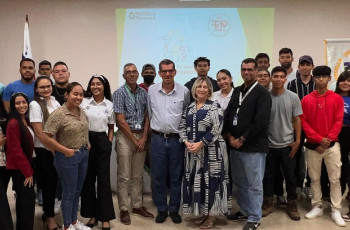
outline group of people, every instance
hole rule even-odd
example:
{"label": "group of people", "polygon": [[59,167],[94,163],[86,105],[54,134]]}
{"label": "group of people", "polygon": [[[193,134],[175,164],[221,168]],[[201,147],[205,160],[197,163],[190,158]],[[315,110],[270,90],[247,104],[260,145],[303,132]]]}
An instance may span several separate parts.
{"label": "group of people", "polygon": [[[254,58],[245,58],[241,64],[242,86],[234,87],[231,74],[227,69],[218,70],[216,80],[208,76],[210,60],[202,56],[193,61],[197,75],[183,86],[175,81],[176,69],[173,60],[165,59],[159,63],[158,74],[163,80],[155,85],[156,69],[153,64],[145,64],[141,72],[144,82],[138,85],[139,71],[134,63],[126,63],[123,68],[124,84],[112,94],[108,79],[102,75],[95,75],[91,77],[86,90],[77,82],[69,82],[70,72],[65,62],[57,62],[52,67],[49,61],[42,61],[39,65],[40,76],[35,79],[35,61],[23,58],[20,63],[21,79],[9,84],[5,89],[0,108],[1,128],[5,135],[0,136],[0,146],[4,146],[0,156],[0,207],[0,225],[8,229],[13,229],[6,193],[10,176],[16,193],[16,229],[33,229],[34,221],[35,195],[34,186],[35,178],[40,178],[43,197],[43,224],[50,230],[60,229],[55,220],[54,206],[57,195],[57,187],[61,186],[63,229],[87,230],[101,222],[104,230],[110,229],[110,221],[116,218],[112,197],[110,181],[110,158],[114,136],[117,156],[117,195],[120,221],[127,226],[131,224],[130,211],[135,215],[153,219],[154,215],[143,206],[142,190],[145,159],[149,153],[152,182],[152,198],[158,212],[155,218],[155,223],[164,223],[169,216],[174,223],[182,223],[182,218],[179,213],[182,199],[182,213],[199,216],[193,220],[202,230],[214,227],[218,215],[225,215],[229,221],[247,221],[243,230],[251,230],[259,228],[261,218],[274,212],[274,195],[278,196],[277,203],[286,207],[286,212],[292,220],[300,220],[297,204],[298,191],[302,191],[306,176],[305,188],[312,186],[312,210],[305,215],[308,220],[323,215],[322,190],[328,185],[332,207],[331,217],[338,226],[345,226],[345,221],[350,221],[350,212],[342,217],[340,212],[342,195],[349,184],[350,115],[347,110],[350,98],[350,72],[344,72],[339,76],[335,92],[328,90],[327,86],[331,78],[331,69],[326,66],[314,66],[312,58],[306,55],[299,58],[298,70],[292,69],[293,53],[289,48],[282,48],[279,54],[280,66],[276,66],[269,73],[269,55],[261,53]],[[240,211],[232,213],[232,186],[233,185]],[[329,179],[321,189],[322,161]],[[85,225],[78,220],[79,200],[81,196],[80,215],[90,220]],[[284,197],[284,180],[286,185],[287,201]],[[35,155],[36,171],[32,166]],[[55,83],[50,79],[52,73]],[[114,135],[115,124],[118,129]]]}

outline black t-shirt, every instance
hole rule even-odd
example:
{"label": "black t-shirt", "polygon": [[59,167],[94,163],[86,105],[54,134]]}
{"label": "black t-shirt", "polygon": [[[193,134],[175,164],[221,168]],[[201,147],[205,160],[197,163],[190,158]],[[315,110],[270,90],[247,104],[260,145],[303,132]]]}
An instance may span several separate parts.
{"label": "black t-shirt", "polygon": [[52,97],[53,95],[60,104],[61,105],[65,102],[64,95],[65,91],[66,93],[66,88],[59,88],[54,85],[52,91]]}

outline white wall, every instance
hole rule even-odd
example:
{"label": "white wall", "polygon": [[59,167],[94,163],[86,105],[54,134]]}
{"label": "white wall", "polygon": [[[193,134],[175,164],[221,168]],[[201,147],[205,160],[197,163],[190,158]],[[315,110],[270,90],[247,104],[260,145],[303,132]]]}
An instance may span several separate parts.
{"label": "white wall", "polygon": [[312,56],[316,65],[325,64],[325,56],[324,39],[331,38],[344,38],[349,37],[349,16],[350,0],[342,0],[332,1],[328,0],[308,1],[296,0],[292,1],[286,0],[248,0],[244,1],[230,0],[211,0],[211,2],[196,2],[188,3],[175,0],[130,0],[126,1],[120,0],[111,1],[107,0],[55,0],[29,0],[25,1],[15,0],[0,0],[0,67],[1,71],[0,82],[6,84],[21,77],[18,72],[22,49],[25,15],[29,14],[31,43],[34,59],[38,63],[45,58],[53,63],[60,60],[65,61],[70,68],[71,76],[71,81],[78,81],[85,87],[91,75],[97,73],[106,75],[111,83],[112,91],[116,90],[119,69],[117,65],[116,29],[115,8],[166,8],[209,7],[253,8],[268,7],[275,8],[275,21],[273,53],[271,59],[272,66],[277,65],[278,52],[281,47],[290,47],[294,52],[295,61],[294,68],[297,64],[297,60],[301,55],[308,54]]}

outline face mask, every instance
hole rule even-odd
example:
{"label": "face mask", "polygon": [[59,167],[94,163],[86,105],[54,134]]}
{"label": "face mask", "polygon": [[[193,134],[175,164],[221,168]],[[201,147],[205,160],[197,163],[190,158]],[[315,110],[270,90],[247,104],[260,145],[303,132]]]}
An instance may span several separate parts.
{"label": "face mask", "polygon": [[151,75],[144,75],[143,78],[144,78],[144,82],[147,84],[152,84],[154,80],[155,76]]}

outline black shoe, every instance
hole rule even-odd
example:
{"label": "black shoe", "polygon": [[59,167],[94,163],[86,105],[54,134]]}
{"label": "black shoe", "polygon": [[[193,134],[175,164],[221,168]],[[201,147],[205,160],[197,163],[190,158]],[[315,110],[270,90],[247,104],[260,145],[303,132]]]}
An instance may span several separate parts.
{"label": "black shoe", "polygon": [[247,222],[247,223],[243,228],[243,230],[256,230],[260,225],[260,223],[256,222]]}
{"label": "black shoe", "polygon": [[248,218],[248,217],[244,215],[240,212],[239,211],[233,214],[228,215],[227,218],[228,219],[232,221],[238,221],[247,220]]}
{"label": "black shoe", "polygon": [[182,222],[182,219],[178,212],[174,211],[175,212],[170,212],[169,216],[170,216],[173,222],[173,223],[177,224]]}
{"label": "black shoe", "polygon": [[88,227],[93,228],[93,227],[98,225],[98,219],[97,221],[96,217],[94,222],[89,222],[91,221],[91,217],[89,221],[86,225]]}
{"label": "black shoe", "polygon": [[166,219],[168,215],[167,211],[159,211],[157,216],[155,220],[156,223],[161,223],[165,222]]}

